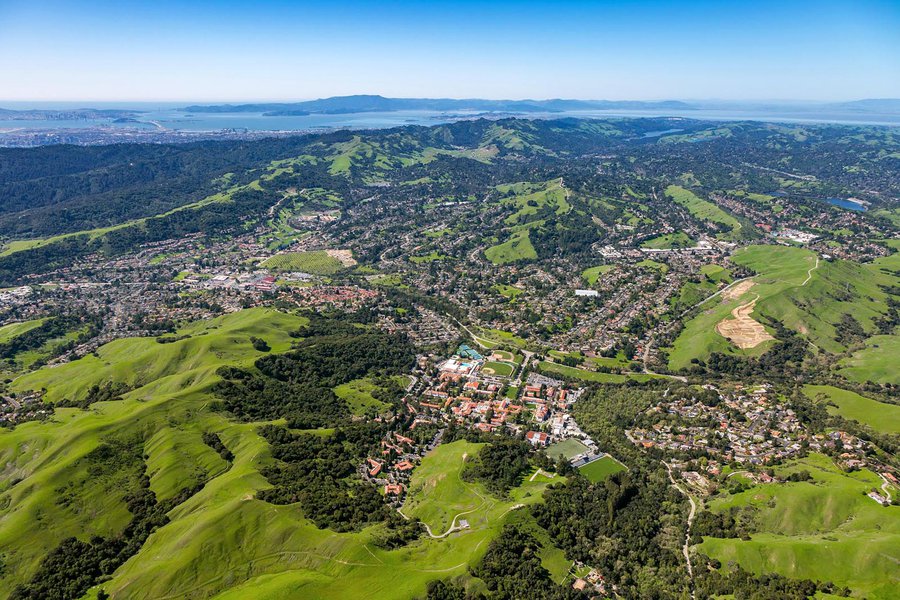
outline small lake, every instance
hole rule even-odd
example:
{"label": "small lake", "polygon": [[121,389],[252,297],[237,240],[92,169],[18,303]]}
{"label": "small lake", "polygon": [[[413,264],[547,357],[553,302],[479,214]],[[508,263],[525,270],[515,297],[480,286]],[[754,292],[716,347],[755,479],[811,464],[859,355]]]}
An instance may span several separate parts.
{"label": "small lake", "polygon": [[669,134],[679,132],[684,130],[676,127],[676,129],[668,129],[664,130],[652,131],[644,133],[642,137],[646,138],[650,138],[657,137]]}
{"label": "small lake", "polygon": [[850,210],[859,211],[866,211],[867,207],[862,203],[847,199],[831,198],[826,198],[825,201],[831,205]]}

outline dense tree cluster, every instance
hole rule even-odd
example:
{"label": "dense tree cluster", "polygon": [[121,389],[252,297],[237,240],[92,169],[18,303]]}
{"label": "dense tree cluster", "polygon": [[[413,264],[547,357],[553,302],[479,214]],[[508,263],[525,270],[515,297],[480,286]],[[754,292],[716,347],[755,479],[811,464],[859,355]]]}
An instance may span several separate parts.
{"label": "dense tree cluster", "polygon": [[472,574],[485,582],[488,594],[470,594],[462,587],[452,582],[438,581],[429,584],[427,592],[427,600],[572,600],[587,598],[584,594],[569,587],[560,586],[553,582],[548,571],[543,567],[539,554],[542,545],[536,538],[526,531],[514,525],[507,525],[490,544],[481,562],[472,569]]}
{"label": "dense tree cluster", "polygon": [[205,444],[217,452],[225,461],[230,462],[234,461],[234,455],[224,444],[218,434],[211,432],[203,432],[202,439]]}
{"label": "dense tree cluster", "polygon": [[498,496],[505,496],[510,489],[520,484],[522,476],[530,469],[531,445],[524,441],[517,439],[504,439],[489,444],[482,449],[474,460],[468,464],[462,474],[463,479],[467,481],[478,481],[484,484],[487,489]]}
{"label": "dense tree cluster", "polygon": [[93,336],[99,328],[99,323],[96,317],[83,313],[50,317],[38,326],[13,337],[4,343],[0,343],[0,359],[9,361],[14,360],[18,353],[42,349],[49,342],[59,339],[74,331],[84,328],[75,339],[57,342],[53,347],[47,349],[51,355],[55,355]]}
{"label": "dense tree cluster", "polygon": [[69,399],[64,399],[56,403],[56,407],[70,407],[87,408],[96,402],[113,401],[121,400],[123,395],[134,389],[131,386],[123,382],[108,381],[102,384],[94,384],[89,388],[85,397],[79,400]]}
{"label": "dense tree cluster", "polygon": [[277,463],[263,469],[262,473],[274,487],[257,493],[259,499],[276,504],[299,504],[305,515],[320,528],[331,528],[337,531],[349,531],[368,524],[384,520],[390,510],[376,489],[368,484],[347,479],[355,472],[356,466],[378,443],[385,432],[375,424],[358,424],[335,430],[333,435],[293,434],[285,428],[268,425],[261,428],[260,433],[269,443]]}
{"label": "dense tree cluster", "polygon": [[297,334],[307,336],[298,341],[293,351],[283,354],[263,356],[255,362],[255,370],[222,366],[217,373],[225,380],[216,385],[215,392],[221,399],[223,408],[243,420],[265,420],[287,417],[290,427],[303,429],[328,426],[341,421],[349,415],[346,403],[335,395],[331,388],[360,378],[400,374],[410,369],[416,356],[409,342],[403,336],[387,334],[352,323],[313,316],[308,327]]}
{"label": "dense tree cluster", "polygon": [[[805,600],[816,597],[821,593],[847,597],[852,592],[846,588],[840,588],[829,582],[821,583],[806,579],[792,579],[773,573],[758,575],[747,572],[738,565],[726,572],[712,571],[698,574],[695,581],[697,597],[704,598],[731,596],[737,600]],[[715,567],[719,561],[711,561]]]}

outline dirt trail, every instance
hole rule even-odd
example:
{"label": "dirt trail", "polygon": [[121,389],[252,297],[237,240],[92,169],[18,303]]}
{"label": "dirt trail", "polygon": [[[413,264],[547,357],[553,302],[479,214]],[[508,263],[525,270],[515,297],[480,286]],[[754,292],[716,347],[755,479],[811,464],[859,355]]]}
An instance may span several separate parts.
{"label": "dirt trail", "polygon": [[690,554],[690,534],[691,528],[696,512],[696,504],[692,496],[683,488],[677,483],[672,473],[671,468],[666,462],[662,463],[666,466],[669,478],[671,483],[682,495],[686,496],[690,504],[690,510],[687,521],[687,525],[684,543],[682,549],[683,554],[686,560],[688,574],[691,581],[691,599],[695,598],[693,579],[693,572]]}
{"label": "dirt trail", "polygon": [[[462,457],[462,464],[457,474],[460,482],[470,491],[481,499],[482,503],[478,506],[470,510],[458,513],[453,518],[450,526],[443,534],[434,534],[428,524],[422,523],[428,535],[434,539],[440,539],[445,537],[452,533],[462,528],[456,525],[458,519],[463,516],[479,511],[489,504],[493,504],[493,502],[481,494],[462,480],[461,473],[468,455],[465,452]],[[409,520],[409,517],[402,512],[402,509],[398,508],[397,511],[403,518]],[[523,505],[517,505],[510,509],[518,508]]]}

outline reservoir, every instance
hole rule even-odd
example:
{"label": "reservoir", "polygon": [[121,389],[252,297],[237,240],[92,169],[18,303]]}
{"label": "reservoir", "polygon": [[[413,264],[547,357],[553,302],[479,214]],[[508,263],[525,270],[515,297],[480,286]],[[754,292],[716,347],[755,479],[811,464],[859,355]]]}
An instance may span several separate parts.
{"label": "reservoir", "polygon": [[849,210],[860,211],[866,211],[867,207],[862,203],[847,199],[831,198],[827,198],[826,202],[832,205]]}

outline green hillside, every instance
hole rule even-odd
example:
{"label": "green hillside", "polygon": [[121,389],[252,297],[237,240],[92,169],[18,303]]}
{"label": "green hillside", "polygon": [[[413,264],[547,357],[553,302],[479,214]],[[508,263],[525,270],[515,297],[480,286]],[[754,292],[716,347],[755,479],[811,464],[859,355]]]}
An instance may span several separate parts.
{"label": "green hillside", "polygon": [[[119,440],[135,440],[143,446],[152,488],[162,499],[173,496],[178,490],[229,475],[226,463],[200,439],[204,430],[222,431],[227,445],[232,439],[231,429],[224,417],[209,410],[211,385],[218,379],[214,371],[223,364],[250,364],[259,354],[248,339],[251,335],[266,339],[275,351],[285,351],[291,346],[288,332],[302,326],[304,319],[264,309],[253,309],[189,326],[178,333],[187,338],[166,345],[147,338],[118,340],[104,346],[95,355],[55,368],[45,368],[15,380],[14,387],[21,390],[46,388],[48,401],[81,400],[93,384],[113,382],[136,388],[120,400],[93,404],[89,410],[59,407],[51,421],[25,423],[15,429],[0,431],[0,456],[5,464],[0,502],[0,551],[5,557],[5,575],[0,581],[0,593],[7,593],[13,583],[30,577],[42,557],[68,536],[116,535],[130,519],[124,500],[128,482],[116,473],[94,475],[88,456],[102,443]],[[66,503],[59,502],[60,490],[65,490]]]}
{"label": "green hillside", "polygon": [[897,548],[900,544],[900,506],[882,507],[863,493],[883,483],[878,476],[867,470],[844,474],[824,455],[812,455],[807,458],[794,461],[775,471],[784,475],[803,470],[811,472],[813,481],[757,486],[736,495],[712,500],[710,510],[720,511],[733,507],[751,506],[756,508],[754,522],[757,532],[748,540],[705,537],[696,550],[718,560],[725,566],[734,561],[753,573],[774,572],[790,577],[817,579],[851,587],[855,597],[889,600],[900,585],[900,571],[897,567]]}
{"label": "green hillside", "polygon": [[733,262],[756,273],[752,280],[754,285],[738,297],[728,300],[719,297],[705,304],[698,315],[687,322],[683,331],[677,339],[670,354],[669,367],[676,370],[689,366],[692,358],[705,359],[712,352],[754,356],[772,346],[770,342],[749,350],[740,350],[715,331],[716,324],[729,316],[732,310],[757,298],[752,317],[765,324],[767,320],[776,321],[806,338],[818,350],[834,353],[844,352],[849,342],[840,331],[849,316],[858,324],[864,335],[876,334],[875,320],[886,312],[888,295],[884,288],[898,284],[898,278],[871,264],[864,265],[848,261],[824,261],[808,250],[785,246],[754,245],[738,250],[732,257]]}
{"label": "green hillside", "polygon": [[839,415],[847,419],[859,421],[877,431],[887,433],[900,434],[900,405],[888,404],[871,399],[854,392],[826,385],[805,385],[803,390],[806,395],[815,400],[821,399],[828,404],[827,409],[829,413]]}

